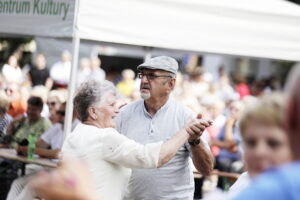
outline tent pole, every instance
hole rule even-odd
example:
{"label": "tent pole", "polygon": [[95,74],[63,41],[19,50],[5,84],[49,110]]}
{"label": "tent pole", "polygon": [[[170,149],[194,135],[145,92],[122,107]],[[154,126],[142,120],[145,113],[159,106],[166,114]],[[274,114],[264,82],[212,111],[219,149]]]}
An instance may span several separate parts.
{"label": "tent pole", "polygon": [[68,86],[68,95],[66,107],[66,113],[64,125],[64,139],[71,131],[72,122],[73,112],[73,101],[72,103],[74,93],[75,91],[76,78],[79,53],[80,38],[79,37],[78,31],[75,29],[74,36],[72,42],[72,65],[71,69],[70,80]]}

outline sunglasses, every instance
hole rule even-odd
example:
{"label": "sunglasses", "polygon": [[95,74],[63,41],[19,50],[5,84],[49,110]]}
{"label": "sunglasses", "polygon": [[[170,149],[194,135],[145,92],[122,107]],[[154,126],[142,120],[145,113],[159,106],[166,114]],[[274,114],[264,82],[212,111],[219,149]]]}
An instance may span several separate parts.
{"label": "sunglasses", "polygon": [[57,110],[59,111],[56,111],[56,114],[63,116],[65,116],[65,111],[61,110]]}

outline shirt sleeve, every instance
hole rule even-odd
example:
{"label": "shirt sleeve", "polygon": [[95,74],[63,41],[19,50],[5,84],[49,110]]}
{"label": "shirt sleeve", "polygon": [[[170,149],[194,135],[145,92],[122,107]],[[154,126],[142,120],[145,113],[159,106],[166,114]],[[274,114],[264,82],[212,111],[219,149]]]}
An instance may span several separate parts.
{"label": "shirt sleeve", "polygon": [[156,168],[158,165],[159,155],[162,142],[155,143],[151,143],[144,145],[138,143],[120,134],[114,129],[107,129],[111,131],[102,138],[103,146],[103,158],[108,161],[130,168]]}
{"label": "shirt sleeve", "polygon": [[56,124],[54,125],[45,132],[42,134],[40,138],[49,145],[51,144],[51,140],[53,136],[53,135],[57,130],[58,132],[57,128],[58,130],[58,125]]}
{"label": "shirt sleeve", "polygon": [[235,197],[234,200],[248,200],[263,199],[261,200],[268,199],[277,200],[290,199],[285,196],[283,191],[287,189],[288,188],[283,188],[281,184],[278,184],[279,179],[267,175],[265,177],[264,174],[262,176],[258,177],[258,179],[253,181],[249,186]]}

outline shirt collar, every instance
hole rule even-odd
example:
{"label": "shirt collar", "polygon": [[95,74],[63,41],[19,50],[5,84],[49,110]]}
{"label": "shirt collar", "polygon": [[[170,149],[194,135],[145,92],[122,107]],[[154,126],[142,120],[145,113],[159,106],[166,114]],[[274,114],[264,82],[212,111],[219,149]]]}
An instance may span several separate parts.
{"label": "shirt collar", "polygon": [[[153,117],[156,115],[162,112],[164,112],[170,107],[172,100],[172,99],[170,96],[169,98],[165,104],[159,109]],[[152,118],[152,117],[148,112],[145,106],[145,102],[146,101],[142,100],[142,107],[144,114],[151,118]]]}

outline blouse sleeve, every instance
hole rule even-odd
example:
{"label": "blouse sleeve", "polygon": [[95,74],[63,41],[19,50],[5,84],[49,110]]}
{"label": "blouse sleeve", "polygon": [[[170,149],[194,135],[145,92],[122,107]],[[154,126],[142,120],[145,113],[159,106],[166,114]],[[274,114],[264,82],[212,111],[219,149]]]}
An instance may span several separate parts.
{"label": "blouse sleeve", "polygon": [[138,143],[120,134],[114,129],[108,129],[109,133],[105,135],[102,139],[103,145],[103,158],[108,161],[130,168],[156,168],[158,165],[159,155],[162,142],[151,143],[144,145]]}

